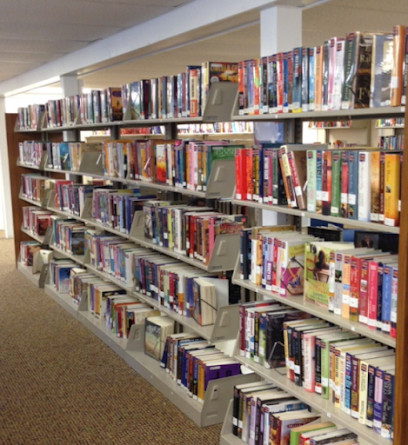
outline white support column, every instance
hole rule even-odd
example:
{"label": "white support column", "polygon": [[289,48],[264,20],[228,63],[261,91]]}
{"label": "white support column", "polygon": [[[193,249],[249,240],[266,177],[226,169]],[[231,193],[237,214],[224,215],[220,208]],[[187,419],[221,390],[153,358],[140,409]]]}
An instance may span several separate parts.
{"label": "white support column", "polygon": [[[70,74],[68,75],[64,75],[60,77],[60,81],[62,93],[62,97],[66,97],[78,94],[81,94],[82,90],[82,81],[79,80],[76,74]],[[76,141],[76,131],[63,131],[63,141]]]}
{"label": "white support column", "polygon": [[[282,52],[290,51],[294,48],[302,45],[302,9],[297,7],[279,5],[281,6],[275,6],[262,10],[260,14],[260,55],[263,57]],[[271,211],[262,211],[262,224],[267,225],[278,225],[287,223],[287,215]]]}
{"label": "white support column", "polygon": [[7,144],[7,132],[5,114],[5,98],[0,96],[0,228],[4,228],[6,238],[14,238],[13,225],[13,217],[11,196],[10,177],[9,162]]}
{"label": "white support column", "polygon": [[260,51],[261,57],[267,56],[281,52],[289,51],[296,47],[302,46],[302,7],[283,6],[275,6],[261,11],[260,18],[260,44],[261,46]]}

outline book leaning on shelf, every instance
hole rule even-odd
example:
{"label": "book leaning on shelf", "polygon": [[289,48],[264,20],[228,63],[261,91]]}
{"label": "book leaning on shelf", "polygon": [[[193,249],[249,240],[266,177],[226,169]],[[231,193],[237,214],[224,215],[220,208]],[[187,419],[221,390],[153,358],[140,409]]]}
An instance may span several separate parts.
{"label": "book leaning on shelf", "polygon": [[48,148],[51,144],[51,142],[41,141],[25,141],[18,144],[19,152],[18,161],[22,164],[35,167],[40,167],[42,159],[45,154],[50,149]]}
{"label": "book leaning on shelf", "polygon": [[23,207],[23,222],[22,227],[27,230],[31,231],[35,235],[44,236],[48,228],[51,224],[51,217],[52,213],[46,210],[42,210],[37,207]]}

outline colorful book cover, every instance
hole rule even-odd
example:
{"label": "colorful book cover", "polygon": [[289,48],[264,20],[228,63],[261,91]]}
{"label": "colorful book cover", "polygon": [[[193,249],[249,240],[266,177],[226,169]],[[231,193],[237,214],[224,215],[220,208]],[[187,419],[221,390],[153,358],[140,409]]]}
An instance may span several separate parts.
{"label": "colorful book cover", "polygon": [[308,111],[315,111],[315,48],[311,47],[308,51],[308,70],[309,74],[308,81]]}
{"label": "colorful book cover", "polygon": [[309,110],[309,48],[303,47],[301,53],[301,69],[302,73],[301,88],[301,112],[305,112]]}
{"label": "colorful book cover", "polygon": [[398,204],[400,193],[400,154],[387,154],[385,156],[384,179],[384,224],[388,226],[394,227],[399,225],[399,208]]}
{"label": "colorful book cover", "polygon": [[359,156],[359,152],[349,151],[348,168],[348,205],[347,209],[348,213],[348,218],[353,219],[357,219],[358,213],[358,201],[359,193],[358,195],[359,185]]}
{"label": "colorful book cover", "polygon": [[316,172],[317,168],[316,164],[317,158],[317,150],[308,150],[307,153],[307,212],[316,212]]}
{"label": "colorful book cover", "polygon": [[322,215],[330,215],[331,204],[332,194],[331,190],[332,182],[332,156],[330,151],[323,151],[322,156],[322,188],[321,186],[322,194]]}
{"label": "colorful book cover", "polygon": [[331,153],[332,157],[332,164],[331,187],[331,200],[330,215],[337,217],[341,216],[341,196],[340,192],[341,182],[341,169],[342,165],[341,152],[339,151],[334,151]]}
{"label": "colorful book cover", "polygon": [[375,222],[379,222],[380,208],[380,152],[371,152],[370,175],[370,193],[371,197],[370,210],[370,221]]}
{"label": "colorful book cover", "polygon": [[304,263],[305,245],[304,241],[285,241],[284,239],[281,243],[281,272],[280,295],[284,296],[303,295],[304,273]]}
{"label": "colorful book cover", "polygon": [[317,149],[316,154],[316,213],[318,214],[322,214],[322,203],[323,193],[322,186],[323,164],[323,151]]}

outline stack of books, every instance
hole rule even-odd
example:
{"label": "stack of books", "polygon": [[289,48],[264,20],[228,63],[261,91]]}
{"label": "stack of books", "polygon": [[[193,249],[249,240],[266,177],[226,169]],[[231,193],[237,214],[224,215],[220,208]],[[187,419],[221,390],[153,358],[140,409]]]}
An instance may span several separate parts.
{"label": "stack of books", "polygon": [[18,146],[19,150],[19,157],[18,159],[20,163],[28,166],[39,167],[41,163],[43,155],[48,151],[48,147],[52,143],[43,141],[25,141],[23,142],[19,142]]}
{"label": "stack of books", "polygon": [[41,210],[37,207],[22,207],[23,215],[23,228],[30,231],[35,235],[40,236],[45,236],[47,229],[51,224],[51,217],[52,213],[46,210]]}

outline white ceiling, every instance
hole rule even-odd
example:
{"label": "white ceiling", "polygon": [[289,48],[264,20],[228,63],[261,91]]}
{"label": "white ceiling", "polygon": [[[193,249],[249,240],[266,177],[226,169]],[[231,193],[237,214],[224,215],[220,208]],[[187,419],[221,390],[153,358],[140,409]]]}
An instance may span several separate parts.
{"label": "white ceiling", "polygon": [[189,3],[194,0],[0,0],[0,81],[5,80],[30,70],[73,51],[80,49],[95,41],[108,37],[121,31],[164,14],[183,4]]}
{"label": "white ceiling", "polygon": [[[0,0],[0,81],[11,78],[99,40],[168,12],[181,5],[193,2],[191,0],[5,0]],[[108,61],[83,69],[80,75],[86,88],[103,88],[109,86],[118,86],[124,83],[143,78],[149,78],[181,72],[187,64],[195,64],[207,60],[236,61],[259,56],[259,12],[253,11],[217,23],[209,27],[198,28],[189,36],[193,43],[181,46],[177,37],[116,58],[115,65],[110,67]],[[303,11],[303,46],[314,46],[322,43],[325,39],[357,30],[378,31],[391,31],[394,24],[408,24],[408,0],[333,0]]]}

